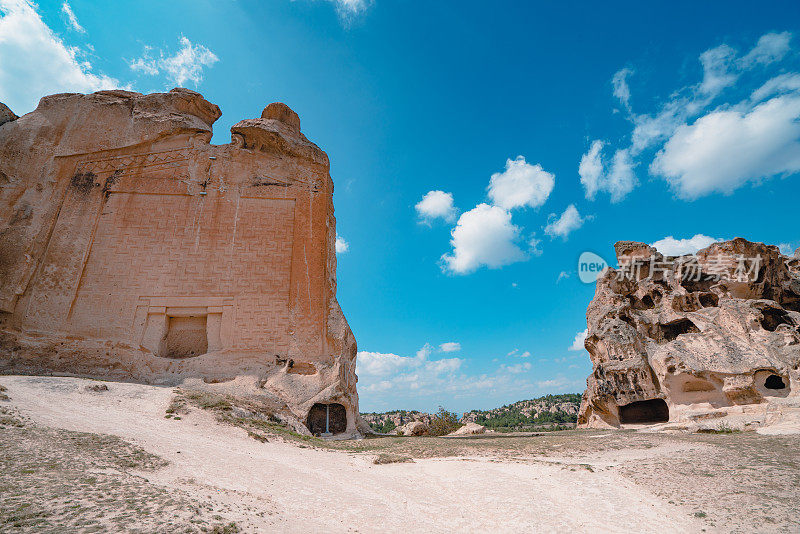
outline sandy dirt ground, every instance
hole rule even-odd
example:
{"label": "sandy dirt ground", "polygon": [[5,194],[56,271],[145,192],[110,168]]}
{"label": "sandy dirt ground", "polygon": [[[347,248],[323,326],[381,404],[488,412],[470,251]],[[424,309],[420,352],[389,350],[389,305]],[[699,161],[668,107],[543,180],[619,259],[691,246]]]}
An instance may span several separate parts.
{"label": "sandy dirt ground", "polygon": [[[748,444],[761,459],[753,463],[727,435],[695,439],[627,432],[576,432],[508,439],[450,440],[439,438],[386,438],[336,444],[336,449],[273,436],[257,441],[243,429],[220,423],[212,412],[195,408],[177,418],[164,418],[175,392],[172,388],[105,382],[109,391],[93,392],[85,388],[100,382],[71,378],[2,376],[0,382],[10,400],[0,403],[7,420],[0,433],[4,448],[2,489],[16,489],[14,499],[0,497],[0,512],[8,518],[5,528],[33,531],[82,531],[201,532],[446,532],[699,532],[725,531],[796,532],[800,481],[797,437],[757,436],[785,449],[776,468],[762,442]],[[39,522],[25,516],[25,495],[38,496]],[[413,457],[413,462],[374,464],[377,454]],[[766,486],[759,481],[762,472],[772,477]],[[37,460],[52,468],[30,467]],[[721,461],[722,470],[707,467]],[[89,472],[89,482],[79,478]]]}

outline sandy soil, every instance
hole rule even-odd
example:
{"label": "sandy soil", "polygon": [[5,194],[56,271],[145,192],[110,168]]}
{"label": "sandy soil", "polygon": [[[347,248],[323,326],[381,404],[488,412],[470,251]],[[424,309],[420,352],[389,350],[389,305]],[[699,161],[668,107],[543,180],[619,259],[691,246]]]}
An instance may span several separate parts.
{"label": "sandy soil", "polygon": [[[30,450],[40,446],[76,466],[78,472],[94,471],[113,478],[104,492],[45,468],[0,481],[17,489],[17,500],[12,502],[0,491],[0,518],[17,509],[24,486],[47,486],[48,477],[70,486],[71,498],[86,512],[70,525],[84,531],[123,530],[149,532],[200,531],[227,526],[247,532],[381,532],[385,531],[606,532],[797,531],[796,503],[800,502],[800,470],[797,437],[748,435],[744,452],[727,436],[686,437],[625,432],[573,432],[531,437],[449,440],[438,438],[389,438],[314,446],[269,435],[266,442],[252,438],[244,429],[220,423],[211,412],[193,408],[178,420],[164,416],[174,394],[173,389],[107,382],[108,391],[90,392],[85,387],[99,382],[69,378],[0,376],[10,400],[1,404],[26,419],[23,427],[7,425],[0,430],[1,444],[26,442],[8,449],[4,462],[7,472],[21,473],[20,465],[31,463]],[[123,524],[108,518],[117,504],[98,502],[99,493],[129,504],[128,520],[141,508],[144,522]],[[390,458],[414,457],[414,462],[376,465],[373,461],[379,453]],[[786,449],[775,462],[756,438]],[[767,485],[736,473],[761,476],[761,471],[773,477]],[[708,469],[708,463],[736,462],[734,469]],[[85,447],[64,447],[78,431]],[[121,438],[91,446],[98,434]],[[127,463],[114,458],[132,455],[147,459]],[[27,525],[23,530],[47,530]],[[142,503],[133,502],[139,493]]]}

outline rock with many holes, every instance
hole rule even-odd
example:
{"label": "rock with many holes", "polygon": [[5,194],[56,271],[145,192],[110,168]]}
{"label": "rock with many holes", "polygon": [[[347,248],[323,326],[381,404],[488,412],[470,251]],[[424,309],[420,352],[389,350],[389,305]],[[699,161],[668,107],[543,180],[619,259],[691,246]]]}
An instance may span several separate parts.
{"label": "rock with many holes", "polygon": [[593,364],[579,414],[578,425],[590,427],[614,427],[627,423],[674,422],[725,407],[755,404],[781,397],[800,396],[800,272],[797,256],[787,258],[775,247],[739,238],[714,244],[692,256],[665,257],[647,244],[621,241],[615,245],[619,269],[608,269],[597,281],[596,294],[587,311],[588,333],[585,343]]}

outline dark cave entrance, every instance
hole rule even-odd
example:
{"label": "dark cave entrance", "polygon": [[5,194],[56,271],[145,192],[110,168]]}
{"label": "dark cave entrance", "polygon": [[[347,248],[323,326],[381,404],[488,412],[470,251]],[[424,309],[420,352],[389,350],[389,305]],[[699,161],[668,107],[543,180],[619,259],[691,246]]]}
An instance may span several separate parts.
{"label": "dark cave entrance", "polygon": [[307,416],[306,425],[310,432],[315,435],[328,434],[336,434],[345,432],[347,425],[347,416],[345,407],[338,403],[324,404],[318,403],[313,405]]}
{"label": "dark cave entrance", "polygon": [[619,407],[619,416],[621,424],[636,423],[660,423],[669,421],[669,409],[666,403],[663,399],[649,399],[651,400],[638,401]]}
{"label": "dark cave entrance", "polygon": [[777,390],[781,390],[787,388],[783,378],[777,375],[773,374],[766,378],[764,385],[765,389]]}

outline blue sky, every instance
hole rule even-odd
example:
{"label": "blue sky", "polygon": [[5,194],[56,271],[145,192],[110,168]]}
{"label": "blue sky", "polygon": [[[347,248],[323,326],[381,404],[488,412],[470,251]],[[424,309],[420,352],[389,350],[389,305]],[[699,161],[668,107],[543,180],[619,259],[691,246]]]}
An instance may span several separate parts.
{"label": "blue sky", "polygon": [[575,263],[583,251],[594,251],[611,262],[614,241],[626,239],[658,244],[659,250],[689,252],[716,240],[738,236],[780,245],[786,253],[800,245],[797,211],[800,176],[800,2],[634,2],[598,3],[354,0],[113,2],[0,0],[0,99],[18,114],[31,111],[42,94],[121,87],[149,93],[181,85],[200,91],[224,111],[215,128],[214,143],[228,143],[230,126],[242,118],[257,117],[268,102],[284,101],[300,114],[304,133],[330,155],[340,242],[339,299],[359,343],[359,388],[362,410],[487,408],[547,393],[582,391],[591,368],[587,352],[572,344],[585,328],[585,310],[595,288],[578,280]]}

